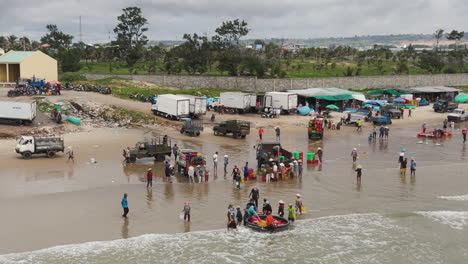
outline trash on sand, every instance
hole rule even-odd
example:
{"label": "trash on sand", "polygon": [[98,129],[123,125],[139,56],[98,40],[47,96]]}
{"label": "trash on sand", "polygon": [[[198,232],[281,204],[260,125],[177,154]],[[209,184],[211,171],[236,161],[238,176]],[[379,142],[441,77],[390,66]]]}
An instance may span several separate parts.
{"label": "trash on sand", "polygon": [[96,163],[98,162],[94,159],[96,158],[91,158],[90,161],[92,163]]}
{"label": "trash on sand", "polygon": [[423,141],[418,141],[417,144],[423,144]]}

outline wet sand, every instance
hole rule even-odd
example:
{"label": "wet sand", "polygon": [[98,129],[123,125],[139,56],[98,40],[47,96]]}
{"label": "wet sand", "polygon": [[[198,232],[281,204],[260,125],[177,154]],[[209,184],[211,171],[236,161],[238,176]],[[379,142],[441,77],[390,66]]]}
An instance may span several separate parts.
{"label": "wet sand", "polygon": [[[317,166],[306,166],[303,177],[275,183],[250,182],[242,185],[241,190],[235,190],[229,173],[225,178],[222,172],[221,159],[217,178],[210,174],[209,183],[198,184],[188,184],[186,178],[181,176],[173,177],[173,184],[165,183],[161,164],[149,159],[140,160],[135,164],[123,164],[122,148],[133,145],[147,135],[148,129],[99,129],[65,135],[66,146],[72,145],[78,158],[75,164],[67,163],[63,154],[53,159],[37,156],[31,160],[23,160],[14,151],[14,141],[2,140],[0,147],[0,199],[2,203],[2,228],[0,232],[0,253],[29,251],[56,245],[132,237],[149,233],[172,233],[225,228],[225,208],[229,202],[244,206],[250,190],[255,185],[260,188],[262,198],[267,197],[276,211],[278,199],[292,204],[296,193],[301,193],[309,212],[297,218],[304,219],[345,214],[368,213],[383,213],[398,216],[418,211],[445,210],[468,210],[468,206],[436,198],[441,195],[466,195],[466,171],[468,167],[466,160],[466,148],[462,144],[459,130],[453,138],[436,143],[431,141],[421,144],[415,136],[419,130],[419,126],[391,126],[389,141],[367,142],[368,127],[361,133],[356,133],[354,128],[345,127],[340,131],[327,131],[324,141],[308,141],[305,128],[282,128],[282,146],[291,151],[314,152],[320,145],[324,150],[324,164]],[[226,153],[230,156],[230,169],[234,165],[242,166],[248,160],[251,167],[256,166],[254,146],[257,142],[256,130],[252,129],[250,136],[244,140],[237,140],[227,137],[215,137],[206,131],[200,138],[192,138],[180,135],[173,129],[166,129],[161,133],[168,133],[179,146],[199,150],[207,156],[208,166],[212,168],[211,155],[218,150],[221,158]],[[408,157],[415,156],[418,163],[417,177],[400,177],[397,162],[398,153],[402,147],[407,149]],[[357,147],[361,155],[360,163],[364,168],[362,185],[357,187],[350,155],[352,147]],[[185,223],[178,218],[184,204],[188,199],[192,204],[192,223]],[[128,192],[130,212],[128,221],[121,218],[120,198],[124,192]],[[144,175],[148,167],[152,167],[156,175],[152,191],[147,191]],[[274,140],[273,130],[267,130],[265,141]],[[95,158],[98,163],[90,164],[90,158]]]}

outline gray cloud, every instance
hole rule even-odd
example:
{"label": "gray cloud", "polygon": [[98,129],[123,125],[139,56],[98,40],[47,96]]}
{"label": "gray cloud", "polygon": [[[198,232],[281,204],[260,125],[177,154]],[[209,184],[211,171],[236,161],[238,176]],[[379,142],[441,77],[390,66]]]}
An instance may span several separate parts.
{"label": "gray cloud", "polygon": [[249,0],[224,1],[220,0],[135,0],[131,1],[117,0],[50,0],[46,1],[28,0],[1,0],[0,35],[14,34],[20,36],[25,35],[38,40],[45,32],[45,24],[57,24],[62,31],[78,36],[78,17],[82,15],[83,35],[84,42],[101,42],[113,37],[112,30],[117,22],[116,17],[121,13],[121,9],[130,6],[139,6],[149,21],[149,37],[154,40],[173,39],[180,39],[183,34],[195,32],[213,34],[215,28],[224,20],[238,18],[245,19],[249,24],[250,31],[249,38],[287,37],[292,38],[327,37],[382,34],[417,33],[431,33],[438,28],[466,30],[468,26],[466,17],[468,6],[464,0],[388,0],[384,1],[368,0]]}

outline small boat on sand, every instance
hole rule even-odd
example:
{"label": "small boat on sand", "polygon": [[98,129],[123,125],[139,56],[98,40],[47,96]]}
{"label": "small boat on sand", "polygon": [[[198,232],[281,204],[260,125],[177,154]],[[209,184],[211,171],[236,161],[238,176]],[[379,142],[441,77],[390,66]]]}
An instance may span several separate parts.
{"label": "small boat on sand", "polygon": [[[266,220],[265,222],[266,215],[259,215],[259,217],[254,216],[250,217],[246,224],[246,227],[250,228],[255,231],[262,232],[270,232],[273,230],[269,230],[266,226]],[[289,224],[290,224],[288,220],[282,217],[278,216],[273,216],[274,220],[274,227],[273,232],[277,232],[284,231],[289,229]]]}
{"label": "small boat on sand", "polygon": [[[435,135],[433,131],[428,131],[426,132],[421,132],[417,134],[417,137],[424,137],[431,138],[435,137]],[[438,132],[437,130],[437,137],[448,137],[452,136],[452,132],[448,131],[439,130]]]}

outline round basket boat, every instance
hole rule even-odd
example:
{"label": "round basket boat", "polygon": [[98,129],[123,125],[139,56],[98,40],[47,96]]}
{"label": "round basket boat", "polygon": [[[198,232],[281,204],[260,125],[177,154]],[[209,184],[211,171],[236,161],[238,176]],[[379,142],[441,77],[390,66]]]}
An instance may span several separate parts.
{"label": "round basket boat", "polygon": [[271,230],[266,227],[266,223],[265,220],[266,216],[264,215],[259,215],[259,217],[253,216],[249,218],[245,226],[255,231],[262,232],[277,232],[284,231],[289,229],[289,224],[290,224],[288,220],[282,217],[278,216],[273,216],[274,220],[274,226],[273,230]]}

